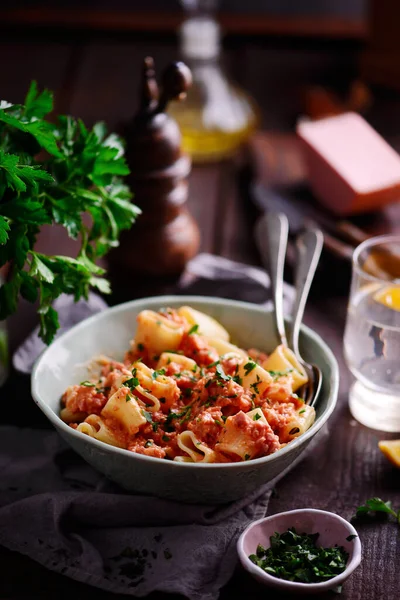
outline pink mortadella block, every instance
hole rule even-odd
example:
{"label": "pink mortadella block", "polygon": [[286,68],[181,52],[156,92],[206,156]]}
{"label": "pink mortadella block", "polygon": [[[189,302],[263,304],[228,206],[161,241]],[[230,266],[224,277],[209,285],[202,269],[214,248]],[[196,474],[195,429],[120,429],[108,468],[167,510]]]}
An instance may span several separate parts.
{"label": "pink mortadella block", "polygon": [[301,122],[297,127],[297,132],[304,144],[304,152],[311,187],[318,200],[337,215],[347,215],[379,209],[386,204],[400,199],[400,156],[359,114],[349,112],[341,115],[330,117],[315,121]]}

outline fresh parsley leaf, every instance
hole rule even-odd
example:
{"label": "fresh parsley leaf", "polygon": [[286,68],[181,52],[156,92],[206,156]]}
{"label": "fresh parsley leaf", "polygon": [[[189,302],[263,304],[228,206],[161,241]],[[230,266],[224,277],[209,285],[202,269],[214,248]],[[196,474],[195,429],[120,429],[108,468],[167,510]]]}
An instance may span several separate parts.
{"label": "fresh parsley leaf", "polygon": [[124,381],[123,385],[129,388],[130,388],[131,391],[134,391],[135,388],[140,385],[139,379],[137,377],[133,377],[129,379],[125,381]]}
{"label": "fresh parsley leaf", "polygon": [[39,93],[36,81],[32,81],[24,102],[25,107],[24,114],[28,119],[33,117],[41,119],[53,110],[53,93],[46,89]]}
{"label": "fresh parsley leaf", "polygon": [[188,335],[191,335],[198,332],[199,326],[200,325],[196,324],[192,326],[188,332]]}
{"label": "fresh parsley leaf", "polygon": [[217,361],[213,362],[208,365],[207,364],[207,368],[211,368],[220,364],[220,360],[215,360]]}
{"label": "fresh parsley leaf", "polygon": [[218,378],[224,381],[228,381],[232,378],[229,375],[225,374],[225,373],[221,365],[219,363],[216,367],[216,374]]}
{"label": "fresh parsley leaf", "polygon": [[164,368],[162,368],[158,370],[154,370],[154,372],[152,373],[152,377],[155,381],[157,378],[157,377],[165,375],[166,371]]}
{"label": "fresh parsley leaf", "polygon": [[274,378],[278,378],[286,375],[294,371],[292,370],[294,369],[288,369],[283,371],[271,370],[266,371]]}
{"label": "fresh parsley leaf", "polygon": [[254,361],[251,360],[244,365],[245,373],[246,377],[253,369],[255,369],[257,365]]}
{"label": "fresh parsley leaf", "polygon": [[143,415],[148,423],[153,423],[152,414],[147,411],[143,410],[141,411]]}
{"label": "fresh parsley leaf", "polygon": [[96,387],[96,384],[89,381],[90,380],[85,380],[80,383],[81,386],[90,387]]}
{"label": "fresh parsley leaf", "polygon": [[[52,111],[53,97],[49,90],[39,91],[37,84],[32,82],[23,105],[14,105],[4,101],[0,103],[0,266],[11,262],[12,269],[7,282],[0,290],[0,314],[2,319],[15,312],[19,294],[33,303],[39,296],[40,335],[47,344],[52,340],[59,326],[57,314],[51,304],[62,294],[72,294],[75,300],[88,297],[90,286],[109,294],[110,287],[103,270],[96,265],[97,260],[117,244],[121,230],[130,228],[140,211],[131,201],[132,194],[121,178],[130,172],[123,156],[124,149],[122,140],[114,134],[108,135],[104,124],[96,124],[90,131],[80,120],[61,115],[53,122],[46,120],[46,115]],[[34,250],[40,226],[53,223],[63,226],[70,237],[80,240],[81,248],[76,259],[64,256],[46,256]],[[89,222],[82,219],[83,214],[89,214],[91,218]]]}
{"label": "fresh parsley leaf", "polygon": [[255,415],[254,413],[253,420],[255,421],[259,420],[261,417],[262,416],[258,413],[256,413]]}
{"label": "fresh parsley leaf", "polygon": [[10,227],[9,222],[4,216],[0,215],[0,244],[5,244],[8,239],[8,232],[10,231]]}
{"label": "fresh parsley leaf", "polygon": [[375,498],[368,499],[365,504],[358,507],[356,513],[356,518],[368,514],[385,513],[391,515],[395,517],[398,524],[400,525],[400,509],[397,513],[394,509],[393,510],[391,501],[384,501],[380,498],[374,497]]}

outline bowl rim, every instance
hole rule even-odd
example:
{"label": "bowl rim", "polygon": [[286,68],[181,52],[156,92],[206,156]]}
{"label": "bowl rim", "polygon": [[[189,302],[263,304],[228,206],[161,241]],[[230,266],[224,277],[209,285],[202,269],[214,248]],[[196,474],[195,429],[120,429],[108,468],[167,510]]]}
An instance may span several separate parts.
{"label": "bowl rim", "polygon": [[[89,326],[94,322],[105,317],[105,315],[114,314],[141,306],[145,309],[145,303],[159,301],[161,306],[166,305],[170,302],[179,302],[183,304],[198,303],[221,306],[233,306],[238,308],[249,309],[260,314],[271,311],[260,305],[246,302],[209,296],[189,295],[165,295],[142,298],[128,301],[106,309],[81,321],[64,333],[42,352],[35,362],[31,376],[31,392],[34,401],[54,426],[66,434],[82,441],[82,434],[69,426],[55,413],[41,397],[38,390],[38,374],[47,357],[56,345],[66,341],[80,330]],[[300,447],[317,433],[327,421],[335,408],[337,401],[339,382],[339,368],[335,356],[329,347],[319,335],[307,326],[302,325],[301,330],[319,346],[322,347],[331,367],[331,375],[330,379],[331,389],[330,397],[331,403],[324,412],[305,433],[293,440],[277,452],[270,455],[247,461],[228,463],[190,463],[174,461],[166,461],[171,468],[178,469],[246,469],[251,465],[258,466],[290,453],[294,449]],[[131,459],[155,462],[158,464],[165,463],[165,459],[134,453],[122,448],[115,447],[85,435],[85,441],[108,453],[131,457]]]}
{"label": "bowl rim", "polygon": [[[258,578],[263,578],[265,582],[277,587],[285,588],[289,591],[299,590],[303,591],[307,590],[316,592],[330,589],[339,585],[348,578],[361,562],[362,554],[361,542],[357,531],[351,523],[336,513],[319,509],[304,508],[281,512],[259,519],[251,523],[245,529],[240,536],[237,543],[237,550],[241,563],[245,569]],[[244,541],[250,530],[262,522],[272,522],[278,518],[284,516],[298,514],[319,514],[328,515],[334,521],[338,521],[344,525],[350,535],[357,536],[352,540],[354,544],[351,559],[343,572],[332,578],[326,581],[313,583],[294,582],[272,576],[256,565],[250,560],[244,550]]]}

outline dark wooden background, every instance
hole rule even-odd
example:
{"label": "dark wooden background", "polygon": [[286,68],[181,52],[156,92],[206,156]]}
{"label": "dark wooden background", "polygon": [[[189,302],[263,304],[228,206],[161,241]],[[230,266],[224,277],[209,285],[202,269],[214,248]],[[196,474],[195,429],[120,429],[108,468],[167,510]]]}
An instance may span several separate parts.
{"label": "dark wooden background", "polygon": [[[135,111],[139,64],[146,54],[154,55],[158,69],[178,55],[174,36],[167,33],[96,32],[79,29],[58,30],[21,28],[2,28],[0,39],[1,54],[0,71],[1,98],[17,102],[22,100],[30,79],[35,78],[40,84],[56,90],[56,111],[74,113],[89,124],[104,119],[113,129]],[[383,457],[377,448],[378,432],[366,429],[352,419],[346,406],[350,377],[343,361],[342,342],[349,271],[338,262],[334,267],[320,277],[306,314],[306,322],[318,331],[332,348],[340,363],[341,377],[338,407],[329,423],[330,437],[293,472],[279,484],[269,512],[277,512],[306,506],[331,510],[349,519],[360,504],[375,494],[391,500],[400,508],[400,474]],[[363,46],[359,38],[285,38],[229,35],[225,45],[225,65],[231,76],[254,95],[262,111],[262,126],[271,134],[292,131],[296,119],[304,108],[304,91],[309,84],[331,85],[339,92],[344,91],[356,73]],[[260,264],[252,233],[254,211],[239,189],[235,164],[226,163],[195,168],[190,181],[190,209],[200,225],[202,236],[201,249],[252,264]],[[363,547],[363,563],[345,585],[342,595],[343,600],[395,600],[400,597],[398,566],[400,555],[400,530],[395,524],[370,522],[359,526],[359,532]],[[74,597],[101,600],[112,600],[114,596],[75,582],[45,570],[32,561],[3,549],[1,553],[0,597],[5,599],[40,598],[45,600]],[[399,133],[399,98],[391,92],[378,90],[374,94],[375,102],[370,114],[372,122],[386,135],[395,139]],[[262,597],[279,598],[285,597],[264,589],[239,569],[222,594],[222,598]],[[24,306],[16,319],[11,320],[11,335],[14,346],[25,335],[33,322],[33,313]],[[21,407],[21,393],[27,391],[29,382],[14,374],[3,394]],[[42,248],[60,253],[70,250],[69,242],[48,230],[41,237]],[[29,421],[45,426],[33,403],[29,410],[18,409],[7,414],[7,422],[14,422],[17,414],[27,426]],[[336,293],[332,280],[341,281]]]}

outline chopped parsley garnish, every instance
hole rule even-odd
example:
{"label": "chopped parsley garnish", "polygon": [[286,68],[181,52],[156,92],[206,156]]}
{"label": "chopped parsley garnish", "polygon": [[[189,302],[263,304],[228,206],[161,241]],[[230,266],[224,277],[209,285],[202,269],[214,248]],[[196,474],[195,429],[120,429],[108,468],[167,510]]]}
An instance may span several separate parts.
{"label": "chopped parsley garnish", "polygon": [[143,410],[141,411],[143,415],[148,423],[152,423],[153,422],[151,413],[150,413],[147,411]]}
{"label": "chopped parsley garnish", "polygon": [[223,422],[225,423],[228,417],[224,415],[221,416]]}
{"label": "chopped parsley garnish", "polygon": [[298,414],[300,414],[298,415],[302,414],[306,412],[306,409],[301,409],[303,410],[300,410]]}
{"label": "chopped parsley garnish", "polygon": [[211,379],[207,380],[207,381],[204,386],[206,388],[208,388],[211,384],[213,380]]}
{"label": "chopped parsley garnish", "polygon": [[104,387],[96,388],[96,392],[99,393],[108,393],[111,389],[111,387],[107,386]]}
{"label": "chopped parsley garnish", "polygon": [[207,368],[211,368],[220,364],[220,360],[217,360],[213,362],[208,365],[207,364]]}
{"label": "chopped parsley garnish", "polygon": [[154,432],[157,432],[158,431],[159,423],[157,422],[152,422],[152,428]]}
{"label": "chopped parsley garnish", "polygon": [[96,387],[96,384],[91,382],[87,380],[80,382],[81,387],[82,386],[89,387]]}
{"label": "chopped parsley garnish", "polygon": [[224,425],[223,422],[219,421],[221,420],[215,419],[214,418],[215,423],[221,427],[225,426]]}
{"label": "chopped parsley garnish", "polygon": [[238,375],[236,375],[232,378],[234,382],[240,385],[242,385],[243,382],[241,377]]}
{"label": "chopped parsley garnish", "polygon": [[198,369],[198,365],[196,364],[195,364],[192,369],[192,372],[196,373]]}
{"label": "chopped parsley garnish", "polygon": [[140,385],[139,379],[136,377],[132,377],[124,382],[123,385],[131,389],[132,392],[136,387]]}
{"label": "chopped parsley garnish", "polygon": [[146,448],[152,445],[153,443],[153,441],[151,440],[147,440],[145,444],[144,445],[145,449]]}
{"label": "chopped parsley garnish", "polygon": [[246,377],[253,369],[255,369],[257,365],[258,364],[251,360],[244,365],[245,373]]}
{"label": "chopped parsley garnish", "polygon": [[127,394],[126,397],[126,402],[129,402],[131,399],[129,394]]}
{"label": "chopped parsley garnish", "polygon": [[248,454],[245,454],[244,459],[246,461],[250,459],[252,457]]}
{"label": "chopped parsley garnish", "polygon": [[304,583],[317,583],[331,579],[345,570],[349,555],[341,545],[328,548],[318,547],[316,543],[320,533],[310,534],[298,534],[294,528],[290,528],[282,534],[276,533],[270,537],[270,548],[265,548],[259,545],[255,554],[249,556],[251,561],[270,575],[282,579]]}
{"label": "chopped parsley garnish", "polygon": [[178,413],[170,411],[166,418],[165,422],[165,426],[166,430],[170,432],[173,431],[172,421],[175,419],[179,419],[181,425],[190,418],[192,407],[190,404],[182,409],[182,411]]}
{"label": "chopped parsley garnish", "polygon": [[166,371],[164,368],[159,369],[161,370],[156,370],[152,373],[152,377],[153,379],[157,379],[158,376],[162,376],[165,375]]}
{"label": "chopped parsley garnish", "polygon": [[199,326],[200,325],[196,324],[192,326],[188,332],[188,335],[191,335],[198,332]]}
{"label": "chopped parsley garnish", "polygon": [[165,442],[169,442],[170,440],[170,438],[166,435],[165,434],[162,436],[162,440]]}
{"label": "chopped parsley garnish", "polygon": [[290,373],[293,372],[294,369],[288,369],[284,371],[282,371],[268,370],[267,372],[275,379],[280,377],[285,376]]}
{"label": "chopped parsley garnish", "polygon": [[253,416],[253,420],[256,421],[260,419],[261,417],[262,416],[258,413],[257,413]]}
{"label": "chopped parsley garnish", "polygon": [[228,381],[232,378],[229,375],[225,374],[225,373],[221,365],[218,364],[216,367],[216,374],[218,378],[224,381]]}
{"label": "chopped parsley garnish", "polygon": [[251,384],[250,383],[250,388],[252,388],[255,392],[255,393],[259,395],[260,393],[258,386],[261,382],[261,379],[259,375],[257,373],[256,381]]}

